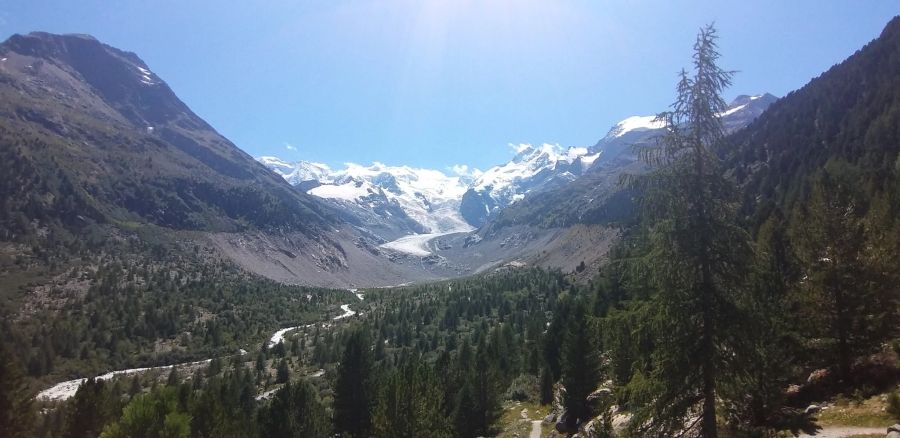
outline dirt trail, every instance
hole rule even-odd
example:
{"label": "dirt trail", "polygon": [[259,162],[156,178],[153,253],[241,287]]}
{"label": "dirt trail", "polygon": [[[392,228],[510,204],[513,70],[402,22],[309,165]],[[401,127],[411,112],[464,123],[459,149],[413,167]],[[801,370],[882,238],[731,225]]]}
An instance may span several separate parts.
{"label": "dirt trail", "polygon": [[532,428],[530,433],[529,438],[541,438],[541,434],[542,430],[541,425],[542,421],[538,420],[534,420],[530,423],[532,423]]}
{"label": "dirt trail", "polygon": [[872,434],[879,434],[886,435],[887,427],[866,427],[844,426],[828,426],[819,431],[816,435],[801,434],[799,438],[843,438],[855,435]]}

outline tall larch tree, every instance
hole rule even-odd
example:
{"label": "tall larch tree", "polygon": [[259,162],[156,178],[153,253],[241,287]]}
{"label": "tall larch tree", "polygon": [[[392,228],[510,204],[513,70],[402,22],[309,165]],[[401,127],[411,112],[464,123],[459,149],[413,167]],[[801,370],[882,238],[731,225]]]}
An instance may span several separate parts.
{"label": "tall larch tree", "polygon": [[658,170],[632,181],[645,195],[642,201],[647,247],[635,267],[655,290],[642,328],[650,332],[654,340],[649,366],[634,379],[632,390],[642,404],[634,418],[633,426],[643,435],[671,436],[685,431],[708,438],[717,436],[717,384],[727,374],[728,360],[735,352],[730,336],[737,295],[753,255],[749,237],[736,221],[736,188],[723,174],[716,151],[724,142],[724,131],[720,116],[727,108],[721,94],[731,83],[732,73],[718,67],[717,31],[710,25],[700,30],[694,45],[693,69],[680,72],[676,100],[669,111],[658,115],[668,130],[656,147],[641,150],[639,156]]}

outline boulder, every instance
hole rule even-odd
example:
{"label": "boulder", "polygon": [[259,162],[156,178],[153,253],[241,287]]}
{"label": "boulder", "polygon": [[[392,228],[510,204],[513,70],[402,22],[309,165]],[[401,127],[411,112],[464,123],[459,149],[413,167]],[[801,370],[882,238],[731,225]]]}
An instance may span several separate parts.
{"label": "boulder", "polygon": [[556,430],[561,433],[570,434],[576,433],[578,429],[577,419],[575,418],[567,412],[564,412],[560,417],[558,421],[555,426]]}
{"label": "boulder", "polygon": [[807,384],[814,384],[819,382],[829,377],[830,372],[826,369],[817,369],[810,373],[807,380]]}
{"label": "boulder", "polygon": [[587,396],[587,402],[591,402],[611,396],[613,391],[609,388],[599,388]]}
{"label": "boulder", "polygon": [[895,425],[888,427],[887,432],[886,438],[900,438],[900,424],[895,424]]}

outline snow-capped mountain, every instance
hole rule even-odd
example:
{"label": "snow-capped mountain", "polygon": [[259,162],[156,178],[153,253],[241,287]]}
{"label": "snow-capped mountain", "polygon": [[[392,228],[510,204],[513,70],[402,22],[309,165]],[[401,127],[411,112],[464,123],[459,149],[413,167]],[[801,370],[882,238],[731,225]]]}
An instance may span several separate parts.
{"label": "snow-capped mountain", "polygon": [[301,188],[305,191],[320,184],[330,182],[329,176],[333,171],[326,164],[306,161],[301,161],[290,163],[274,156],[261,156],[256,159],[277,174],[281,176],[292,185],[296,186],[307,185]]}
{"label": "snow-capped mountain", "polygon": [[470,225],[482,226],[488,217],[510,204],[522,198],[531,191],[562,185],[575,179],[590,167],[600,154],[590,153],[585,147],[575,147],[564,149],[557,145],[545,144],[538,146],[524,144],[516,146],[517,153],[512,160],[502,165],[490,168],[475,179],[463,196],[460,205],[462,215]]}
{"label": "snow-capped mountain", "polygon": [[[596,223],[614,223],[628,213],[632,207],[630,195],[622,190],[620,182],[622,174],[638,174],[651,170],[650,166],[639,160],[634,148],[655,147],[659,138],[665,131],[661,123],[653,116],[631,116],[617,123],[589,150],[591,154],[599,154],[589,168],[576,180],[563,186],[546,190],[533,190],[521,200],[503,209],[482,228],[479,234],[488,235],[497,233],[507,226],[530,225],[544,227],[565,227],[573,224]],[[738,96],[722,114],[722,120],[726,133],[731,133],[748,125],[768,108],[777,98],[768,93],[757,96]]]}
{"label": "snow-capped mountain", "polygon": [[[517,149],[518,153],[509,163],[486,170],[471,186],[460,201],[462,216],[472,225],[480,227],[496,214],[514,202],[541,192],[561,187],[589,172],[604,171],[611,176],[603,180],[613,184],[617,173],[639,164],[630,146],[637,145],[652,146],[656,138],[663,133],[664,123],[652,115],[627,117],[614,125],[600,141],[590,148],[571,148],[564,150],[557,146],[546,144],[538,147],[523,145]],[[726,132],[732,132],[747,125],[764,111],[777,98],[769,94],[754,96],[739,95],[721,115]]]}
{"label": "snow-capped mountain", "polygon": [[[608,169],[634,162],[637,158],[631,151],[631,146],[636,145],[652,146],[653,141],[664,132],[664,123],[652,115],[647,116],[631,116],[615,124],[602,139],[590,148],[590,152],[601,154],[591,167]],[[721,114],[722,120],[726,133],[730,133],[746,126],[768,108],[778,98],[768,93],[753,96],[741,95],[736,98],[729,104],[728,109]]]}
{"label": "snow-capped mountain", "polygon": [[[534,194],[562,187],[590,172],[603,172],[611,176],[602,180],[613,181],[616,174],[640,165],[631,149],[632,145],[651,145],[663,131],[663,123],[654,116],[630,116],[615,124],[600,141],[590,148],[580,147],[563,148],[552,144],[514,146],[516,154],[509,162],[491,168],[483,172],[475,171],[466,176],[450,176],[437,170],[385,165],[377,162],[369,166],[348,163],[344,169],[334,170],[324,164],[306,161],[288,162],[276,157],[264,156],[256,159],[303,191],[334,203],[346,220],[384,240],[392,240],[408,234],[439,234],[467,231],[483,225],[491,218],[511,204]],[[726,131],[731,132],[745,126],[757,117],[777,98],[769,94],[754,96],[739,95],[722,115]]]}
{"label": "snow-capped mountain", "polygon": [[308,193],[328,200],[340,206],[349,220],[387,240],[411,233],[444,233],[470,231],[472,227],[464,221],[459,212],[460,200],[467,186],[459,176],[449,176],[438,170],[415,168],[407,166],[388,166],[377,162],[369,166],[347,163],[345,169],[333,170],[325,164],[302,161],[290,163],[275,157],[265,156],[257,158],[261,163],[280,175],[293,185],[299,187]]}
{"label": "snow-capped mountain", "polygon": [[664,122],[651,115],[652,116],[631,116],[619,122],[611,128],[606,137],[619,138],[631,132],[644,132],[652,130],[659,129],[664,127]]}
{"label": "snow-capped mountain", "polygon": [[746,95],[740,95],[731,102],[728,109],[722,115],[722,119],[726,132],[733,132],[746,126],[762,114],[771,104],[775,102],[778,98],[768,93],[752,96]]}

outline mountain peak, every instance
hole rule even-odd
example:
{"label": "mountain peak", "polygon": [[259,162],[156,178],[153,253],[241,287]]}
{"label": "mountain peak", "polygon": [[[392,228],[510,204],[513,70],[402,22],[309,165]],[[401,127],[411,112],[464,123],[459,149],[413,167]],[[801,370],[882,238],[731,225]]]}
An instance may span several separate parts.
{"label": "mountain peak", "polygon": [[33,31],[26,34],[27,37],[38,38],[48,40],[59,38],[74,38],[97,42],[99,43],[99,40],[92,35],[83,33],[76,33],[56,34],[48,32],[42,31]]}
{"label": "mountain peak", "polygon": [[[21,54],[44,59],[65,59],[72,50],[76,51],[85,47],[96,49],[120,51],[104,44],[91,35],[74,33],[70,34],[57,34],[40,31],[36,31],[25,34],[14,34],[5,41],[2,46]],[[136,58],[134,54],[129,55]]]}
{"label": "mountain peak", "polygon": [[757,95],[739,95],[728,105],[728,109],[725,114],[731,114],[727,111],[731,111],[733,112],[739,108],[752,102],[761,104],[766,107],[777,99],[777,97],[769,93],[765,93]]}
{"label": "mountain peak", "polygon": [[[162,79],[152,72],[147,64],[134,53],[123,51],[102,43],[92,36],[81,34],[55,34],[44,32],[33,32],[24,35],[15,34],[0,45],[0,53],[11,60],[4,71],[26,83],[35,78],[62,93],[68,95],[96,93],[106,104],[139,129],[154,127],[180,119],[190,119],[199,120],[175,95]],[[78,81],[89,85],[89,89],[79,87]],[[200,122],[204,128],[210,128],[204,122]],[[99,111],[110,112],[96,107]]]}
{"label": "mountain peak", "polygon": [[621,137],[629,132],[638,131],[644,131],[658,129],[664,127],[664,123],[662,120],[658,120],[655,115],[648,116],[631,116],[624,119],[611,128],[606,137]]}

